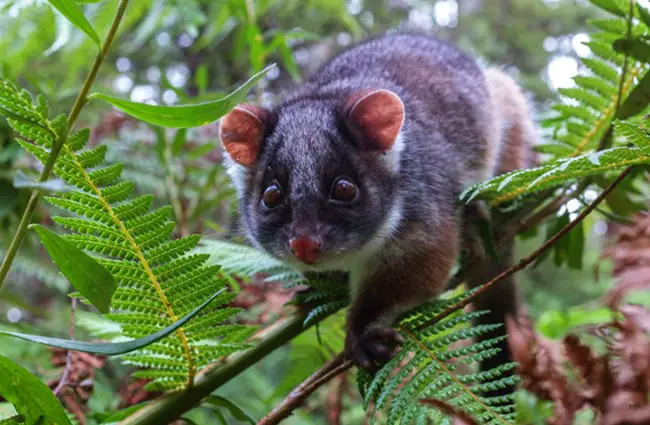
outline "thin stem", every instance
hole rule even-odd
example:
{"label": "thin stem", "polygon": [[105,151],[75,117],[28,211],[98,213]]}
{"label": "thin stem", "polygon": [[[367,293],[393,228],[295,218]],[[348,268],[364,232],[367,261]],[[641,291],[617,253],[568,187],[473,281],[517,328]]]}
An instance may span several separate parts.
{"label": "thin stem", "polygon": [[[66,353],[66,362],[63,373],[56,388],[53,390],[54,394],[58,396],[60,392],[69,382],[69,376],[71,372],[72,366],[72,351],[68,350]],[[71,303],[70,322],[69,335],[71,340],[74,340],[75,328],[75,312],[77,304],[77,298],[72,298]]]}
{"label": "thin stem", "polygon": [[180,236],[185,237],[188,233],[185,211],[184,211],[172,165],[173,158],[172,157],[172,147],[170,143],[165,142],[163,157],[165,169],[167,191],[178,226]]}
{"label": "thin stem", "polygon": [[282,403],[272,410],[270,413],[257,423],[257,425],[277,425],[283,420],[290,416],[293,411],[300,407],[311,394],[330,380],[350,368],[353,364],[349,361],[344,359],[344,355],[340,353],[321,368],[304,381],[285,398]]}
{"label": "thin stem", "polygon": [[347,376],[346,373],[340,373],[332,384],[332,388],[329,392],[326,404],[327,417],[328,425],[342,425],[343,405],[344,396],[346,391]]}
{"label": "thin stem", "polygon": [[[62,148],[67,138],[69,129],[73,127],[83,107],[86,103],[88,94],[95,80],[100,67],[112,44],[126,9],[129,0],[121,0],[115,16],[101,49],[98,53],[78,95],[68,116],[67,129],[55,139],[49,157],[39,178],[40,183],[46,181],[50,176]],[[35,189],[32,192],[20,222],[0,267],[0,289],[3,284],[24,237],[28,226],[35,211],[41,196],[40,191]]]}
{"label": "thin stem", "polygon": [[533,262],[544,252],[567,234],[588,216],[615,188],[631,171],[634,167],[629,167],[622,172],[591,204],[582,211],[578,217],[562,228],[530,255],[522,259],[515,265],[505,270],[495,277],[478,288],[478,290],[468,297],[459,302],[448,307],[433,319],[422,324],[418,329],[422,329],[432,325],[440,321],[454,312],[466,306],[477,297],[485,292],[497,282],[523,269]]}

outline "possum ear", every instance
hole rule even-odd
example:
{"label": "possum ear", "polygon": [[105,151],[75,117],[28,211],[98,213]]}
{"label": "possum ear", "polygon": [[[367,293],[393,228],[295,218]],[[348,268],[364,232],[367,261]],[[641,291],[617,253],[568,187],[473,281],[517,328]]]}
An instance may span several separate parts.
{"label": "possum ear", "polygon": [[271,113],[267,110],[263,108],[247,104],[240,104],[221,119],[219,132],[221,141],[223,146],[230,156],[232,160],[239,164],[250,168],[256,164],[260,152],[267,128],[270,124],[271,118]]}
{"label": "possum ear", "polygon": [[387,152],[392,149],[398,137],[403,125],[405,117],[405,109],[403,103],[397,94],[388,90],[381,89],[379,90],[367,90],[358,92],[351,95],[346,102],[344,108],[344,116],[349,129],[364,149]]}

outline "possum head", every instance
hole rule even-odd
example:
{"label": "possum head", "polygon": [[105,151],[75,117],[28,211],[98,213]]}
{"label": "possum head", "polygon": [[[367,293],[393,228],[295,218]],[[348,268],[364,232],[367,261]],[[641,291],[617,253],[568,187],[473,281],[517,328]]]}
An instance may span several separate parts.
{"label": "possum head", "polygon": [[257,247],[304,270],[348,269],[356,262],[375,253],[393,233],[401,220],[401,205],[397,186],[401,152],[403,148],[402,134],[405,115],[404,105],[396,94],[387,90],[362,90],[339,100],[330,98],[301,100],[287,103],[272,111],[246,104],[238,106],[221,120],[220,137],[227,154],[226,165],[239,195],[242,226],[249,240]]}

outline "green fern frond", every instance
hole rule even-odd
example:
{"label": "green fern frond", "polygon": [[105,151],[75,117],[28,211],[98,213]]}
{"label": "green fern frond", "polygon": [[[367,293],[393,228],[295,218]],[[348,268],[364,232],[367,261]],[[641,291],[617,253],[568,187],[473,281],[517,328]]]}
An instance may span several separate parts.
{"label": "green fern frond", "polygon": [[246,277],[256,274],[264,274],[266,281],[282,282],[287,287],[291,287],[304,284],[309,286],[309,291],[297,297],[296,303],[308,305],[312,308],[304,321],[306,327],[323,318],[329,316],[346,307],[349,303],[349,293],[347,284],[331,278],[326,274],[322,275],[316,274],[308,279],[300,273],[281,261],[265,253],[247,246],[221,241],[211,240],[202,242],[202,246],[195,251],[202,253],[209,253],[211,257],[208,262],[212,264],[220,264],[224,271]]}
{"label": "green fern frond", "polygon": [[463,198],[467,201],[478,198],[489,200],[492,205],[497,205],[519,196],[532,193],[572,181],[578,178],[620,169],[635,165],[650,164],[650,150],[638,148],[617,147],[609,149],[585,154],[571,158],[562,158],[533,169],[519,170],[504,174],[488,181],[477,184],[471,187],[463,194]]}
{"label": "green fern frond", "polygon": [[201,246],[196,251],[202,253],[210,254],[209,264],[219,264],[224,271],[246,277],[258,274],[262,274],[266,275],[265,280],[268,281],[291,283],[297,283],[305,280],[303,275],[286,264],[269,255],[254,248],[238,244],[217,240],[206,240],[201,242]]}
{"label": "green fern frond", "polygon": [[[554,109],[560,114],[556,131],[556,141],[570,146],[574,150],[569,156],[576,156],[596,147],[616,116],[617,108],[621,101],[626,98],[635,86],[635,80],[645,72],[644,64],[630,60],[627,69],[623,71],[626,56],[612,49],[612,43],[616,40],[627,36],[628,21],[623,17],[614,19],[596,20],[590,22],[604,32],[591,34],[591,42],[585,43],[590,49],[593,56],[581,60],[593,75],[581,75],[574,78],[576,88],[560,89],[558,93],[578,104],[574,105],[563,104],[555,105]],[[633,24],[632,33],[642,33],[646,30],[641,25]]]}
{"label": "green fern frond", "polygon": [[466,200],[478,197],[489,200],[493,207],[536,191],[570,182],[577,178],[618,168],[647,162],[647,156],[645,152],[614,150],[594,155],[588,153],[598,147],[602,149],[601,143],[609,136],[612,125],[621,111],[621,107],[641,84],[648,71],[648,64],[636,57],[619,52],[615,45],[630,38],[647,37],[650,29],[639,20],[625,16],[629,9],[627,2],[615,5],[614,10],[609,2],[593,2],[598,6],[617,15],[613,18],[596,20],[590,22],[602,31],[590,35],[591,39],[586,45],[590,48],[592,55],[581,60],[592,75],[579,75],[574,78],[575,87],[557,90],[566,101],[552,106],[557,114],[545,121],[546,125],[553,128],[553,143],[547,143],[536,147],[537,151],[551,155],[555,161],[533,170],[516,171],[476,185],[468,190]]}
{"label": "green fern frond", "polygon": [[[87,148],[89,129],[83,129],[68,136],[54,167],[54,173],[77,190],[45,197],[51,205],[72,213],[72,217],[54,217],[55,222],[68,230],[64,237],[93,256],[113,274],[119,284],[112,301],[112,313],[106,316],[118,325],[124,338],[137,338],[159,331],[187,314],[211,295],[230,283],[230,279],[217,266],[205,264],[208,256],[191,253],[200,240],[196,235],[176,240],[170,240],[175,225],[169,221],[170,209],[166,207],[151,210],[152,196],[131,197],[134,187],[131,182],[120,180],[123,166],[119,164],[105,165],[106,147]],[[232,292],[219,296],[210,307],[196,316],[195,321],[177,330],[175,334],[138,351],[122,356],[125,362],[152,369],[138,372],[153,379],[149,387],[164,390],[179,389],[191,384],[199,371],[218,357],[247,347],[246,341],[252,328],[230,324],[239,310],[220,307],[230,302],[236,294]],[[60,134],[65,134],[65,119],[47,120],[47,103],[40,96],[35,106],[29,94],[18,90],[6,80],[0,80],[0,111],[8,116],[9,123],[22,137],[18,143],[44,163],[48,159],[49,149]]]}
{"label": "green fern frond", "polygon": [[490,333],[501,325],[487,325],[471,326],[471,321],[486,313],[481,311],[467,313],[457,312],[430,326],[422,328],[423,324],[428,323],[448,307],[470,295],[471,291],[461,296],[426,304],[410,312],[400,320],[396,328],[406,341],[397,354],[372,377],[362,370],[358,371],[357,382],[364,399],[365,408],[374,403],[373,417],[380,411],[387,411],[387,424],[425,423],[426,419],[438,423],[444,416],[435,410],[418,402],[423,399],[439,399],[466,413],[480,424],[512,424],[514,420],[514,405],[511,397],[487,397],[482,395],[485,391],[497,390],[515,384],[517,378],[503,375],[514,368],[515,364],[509,363],[488,371],[475,372],[467,367],[499,353],[496,346],[504,337],[498,337],[475,343],[474,338]]}

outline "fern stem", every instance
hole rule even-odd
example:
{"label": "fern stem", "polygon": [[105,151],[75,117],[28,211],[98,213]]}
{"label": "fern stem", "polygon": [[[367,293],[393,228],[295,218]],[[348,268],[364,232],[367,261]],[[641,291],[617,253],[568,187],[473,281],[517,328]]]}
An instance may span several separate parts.
{"label": "fern stem", "polygon": [[[465,383],[463,383],[453,371],[449,369],[446,362],[439,359],[435,352],[432,351],[410,331],[401,327],[400,331],[407,335],[417,345],[431,357],[432,361],[436,362],[442,371],[454,381],[456,385],[465,389],[467,394],[488,413],[492,416],[491,424],[495,423],[494,420],[503,425],[508,425],[511,423],[504,418],[490,406],[486,403],[472,391],[468,387]],[[444,312],[440,316],[444,317]]]}
{"label": "fern stem", "polygon": [[[121,0],[114,18],[101,49],[98,53],[68,116],[66,130],[55,139],[49,157],[39,178],[39,182],[44,182],[49,178],[59,154],[67,139],[69,129],[73,127],[83,107],[86,103],[88,94],[96,78],[98,72],[114,40],[118,28],[126,10],[129,0]],[[40,190],[33,190],[28,201],[26,208],[21,218],[20,222],[0,267],[0,289],[3,284],[24,237],[41,196]]]}
{"label": "fern stem", "polygon": [[194,386],[182,391],[167,394],[144,407],[122,421],[119,425],[166,425],[197,405],[202,399],[265,357],[270,353],[288,342],[312,326],[328,317],[328,314],[318,318],[310,323],[307,327],[303,326],[306,314],[297,314],[287,320],[276,328],[272,330],[257,343],[253,348],[233,355],[227,359],[223,365],[198,374]]}

